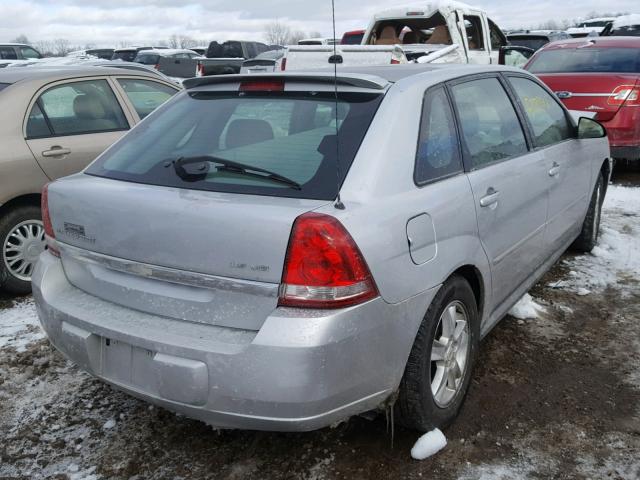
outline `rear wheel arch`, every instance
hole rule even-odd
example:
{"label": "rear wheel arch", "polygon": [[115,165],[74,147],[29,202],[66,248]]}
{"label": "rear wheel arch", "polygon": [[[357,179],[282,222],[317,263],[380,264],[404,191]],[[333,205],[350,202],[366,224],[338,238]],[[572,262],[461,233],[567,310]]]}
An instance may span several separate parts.
{"label": "rear wheel arch", "polygon": [[25,194],[14,198],[8,201],[0,206],[0,217],[4,215],[8,212],[18,207],[25,206],[35,206],[40,207],[41,201],[41,195],[38,193],[34,193],[32,194]]}
{"label": "rear wheel arch", "polygon": [[486,288],[484,280],[479,269],[473,265],[467,264],[469,265],[464,265],[458,268],[449,276],[447,280],[452,277],[457,275],[465,279],[470,285],[475,297],[479,320],[481,321],[483,317],[484,307],[486,303],[485,300]]}

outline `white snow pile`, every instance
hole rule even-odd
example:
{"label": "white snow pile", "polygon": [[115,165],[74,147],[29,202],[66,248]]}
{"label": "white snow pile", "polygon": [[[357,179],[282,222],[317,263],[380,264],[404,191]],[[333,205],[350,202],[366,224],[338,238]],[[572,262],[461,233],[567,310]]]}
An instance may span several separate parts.
{"label": "white snow pile", "polygon": [[15,302],[12,308],[8,309],[0,309],[0,348],[7,346],[16,348],[17,352],[23,352],[29,344],[42,338],[44,338],[44,334],[40,327],[33,298],[27,299]]}
{"label": "white snow pile", "polygon": [[438,428],[425,434],[418,439],[411,450],[411,455],[414,460],[423,460],[434,455],[441,450],[448,444],[445,436]]}
{"label": "white snow pile", "polygon": [[516,303],[508,313],[515,318],[523,320],[528,319],[533,319],[538,318],[539,313],[542,313],[546,310],[542,306],[535,302],[531,295],[527,293]]}
{"label": "white snow pile", "polygon": [[609,185],[603,207],[600,234],[598,243],[591,253],[566,260],[562,262],[571,269],[568,278],[548,285],[553,288],[564,288],[573,291],[579,295],[589,295],[592,291],[599,292],[611,285],[615,285],[626,277],[638,279],[640,272],[640,189],[621,186]]}
{"label": "white snow pile", "polygon": [[626,27],[640,25],[640,14],[631,14],[627,15],[624,15],[616,18],[613,23],[613,28],[616,29],[622,27]]}

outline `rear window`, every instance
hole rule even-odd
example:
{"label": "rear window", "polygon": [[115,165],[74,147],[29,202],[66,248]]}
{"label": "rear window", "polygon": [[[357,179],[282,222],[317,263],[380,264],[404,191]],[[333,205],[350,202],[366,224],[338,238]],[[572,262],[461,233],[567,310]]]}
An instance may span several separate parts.
{"label": "rear window", "polygon": [[113,57],[112,55],[112,60],[121,60],[129,62],[133,62],[136,57],[137,53],[137,51],[122,51],[120,52],[114,52]]}
{"label": "rear window", "polygon": [[140,54],[139,53],[135,59],[136,62],[139,63],[146,65],[155,65],[159,62],[160,56],[158,55]]}
{"label": "rear window", "polygon": [[546,50],[539,51],[526,68],[533,73],[569,73],[573,72],[580,73],[596,72],[609,73],[640,73],[640,49],[634,48],[589,48]]}
{"label": "rear window", "polygon": [[[149,120],[142,123],[90,166],[88,174],[133,182],[198,190],[329,200],[333,199],[353,160],[382,98],[380,94],[356,93],[339,93],[337,102],[333,92],[251,92],[188,92],[162,107]],[[206,161],[200,157],[241,164],[245,167],[243,172],[223,166],[220,162]],[[295,182],[298,186],[275,180],[266,173],[251,169],[260,169]],[[339,134],[336,142],[336,127]]]}
{"label": "rear window", "polygon": [[344,35],[341,42],[342,44],[353,45],[360,45],[364,36],[364,32],[361,33],[353,34],[348,34]]}
{"label": "rear window", "polygon": [[548,37],[535,37],[527,36],[519,37],[509,36],[508,38],[510,45],[520,46],[530,48],[534,50],[537,50],[541,48],[545,45],[551,41]]}
{"label": "rear window", "polygon": [[610,36],[640,36],[640,24],[635,25],[628,25],[619,27],[611,31]]}

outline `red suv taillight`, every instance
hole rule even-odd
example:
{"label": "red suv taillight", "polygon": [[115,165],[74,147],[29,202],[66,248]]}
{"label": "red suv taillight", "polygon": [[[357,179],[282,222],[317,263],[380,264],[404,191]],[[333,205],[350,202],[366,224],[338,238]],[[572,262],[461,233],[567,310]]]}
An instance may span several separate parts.
{"label": "red suv taillight", "polygon": [[616,88],[612,93],[608,100],[609,105],[620,106],[624,104],[626,106],[640,106],[640,88],[633,85],[621,85]]}
{"label": "red suv taillight", "polygon": [[201,77],[204,76],[204,65],[200,62],[197,63],[196,71],[196,75],[197,77]]}
{"label": "red suv taillight", "polygon": [[375,298],[378,294],[377,288],[367,265],[360,251],[352,238],[340,222],[332,216],[315,213],[306,213],[297,218],[293,226],[286,256],[279,300],[279,306],[314,308],[338,308],[351,306]]}
{"label": "red suv taillight", "polygon": [[57,243],[55,239],[55,234],[50,217],[48,202],[48,190],[49,184],[47,184],[42,188],[41,201],[41,208],[42,220],[45,232],[45,239],[46,245],[51,254],[59,257],[60,254]]}

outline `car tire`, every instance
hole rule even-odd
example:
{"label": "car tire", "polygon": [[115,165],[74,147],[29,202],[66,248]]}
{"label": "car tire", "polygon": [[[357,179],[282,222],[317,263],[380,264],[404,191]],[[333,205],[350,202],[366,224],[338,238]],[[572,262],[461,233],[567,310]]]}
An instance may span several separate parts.
{"label": "car tire", "polygon": [[[424,432],[448,426],[456,417],[464,401],[469,385],[477,354],[479,339],[479,321],[476,299],[470,284],[461,276],[453,276],[443,284],[433,300],[421,323],[400,384],[396,410],[398,422],[408,428]],[[445,337],[450,336],[451,324],[447,319],[452,312],[451,307],[455,308],[455,319],[456,331],[460,329],[460,321],[466,321],[464,332],[467,341],[464,346],[460,338],[445,343]],[[452,360],[458,364],[459,378],[443,382],[452,365]],[[461,353],[464,349],[465,355],[464,365],[460,365]]]}
{"label": "car tire", "polygon": [[604,200],[604,179],[602,174],[599,174],[582,228],[581,232],[577,239],[573,243],[571,248],[578,251],[586,253],[591,252],[596,245],[598,241],[600,226],[602,205]]}
{"label": "car tire", "polygon": [[[31,274],[38,255],[44,248],[44,230],[42,224],[40,208],[36,206],[26,205],[12,209],[0,217],[0,288],[15,294],[26,294],[31,292]],[[27,258],[25,269],[21,274],[19,271],[23,265],[14,263],[10,268],[10,262],[17,254],[16,245],[24,246],[24,254]]]}

